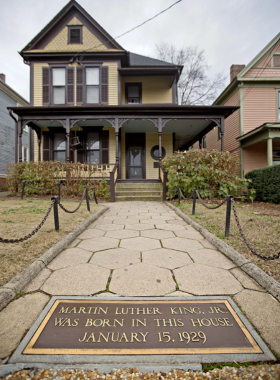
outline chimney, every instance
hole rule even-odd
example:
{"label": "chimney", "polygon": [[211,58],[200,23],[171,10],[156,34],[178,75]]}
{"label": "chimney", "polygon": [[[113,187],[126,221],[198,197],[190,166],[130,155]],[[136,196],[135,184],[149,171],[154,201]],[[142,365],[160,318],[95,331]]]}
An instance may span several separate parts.
{"label": "chimney", "polygon": [[232,82],[232,81],[245,67],[245,65],[235,64],[233,64],[230,68],[230,82]]}
{"label": "chimney", "polygon": [[5,75],[6,74],[1,73],[0,76],[0,78],[4,83],[6,78]]}

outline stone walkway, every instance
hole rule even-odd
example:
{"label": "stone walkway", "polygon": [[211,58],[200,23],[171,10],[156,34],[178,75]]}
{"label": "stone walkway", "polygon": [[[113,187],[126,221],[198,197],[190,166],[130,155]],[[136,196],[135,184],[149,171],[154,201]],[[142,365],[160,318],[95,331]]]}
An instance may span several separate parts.
{"label": "stone walkway", "polygon": [[[25,332],[32,324],[52,295],[74,295],[78,296],[99,295],[103,297],[112,293],[121,296],[203,296],[227,295],[232,297],[272,349],[280,354],[280,304],[225,256],[214,248],[202,235],[184,221],[170,208],[159,202],[122,202],[109,204],[109,209],[74,241],[71,246],[60,253],[29,285],[25,291],[31,294],[10,303],[0,314],[0,358],[6,358],[16,348]],[[32,304],[32,313],[29,311]]]}

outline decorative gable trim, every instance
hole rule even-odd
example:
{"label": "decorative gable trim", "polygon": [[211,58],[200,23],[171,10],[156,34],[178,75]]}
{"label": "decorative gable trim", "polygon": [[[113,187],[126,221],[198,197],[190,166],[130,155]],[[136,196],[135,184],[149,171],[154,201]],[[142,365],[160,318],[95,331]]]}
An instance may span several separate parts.
{"label": "decorative gable trim", "polygon": [[31,42],[22,49],[21,53],[31,50],[42,49],[66,26],[70,23],[73,18],[75,17],[93,33],[108,49],[113,49],[124,50],[102,27],[80,6],[75,0],[71,0],[42,30],[42,31],[35,36]]}

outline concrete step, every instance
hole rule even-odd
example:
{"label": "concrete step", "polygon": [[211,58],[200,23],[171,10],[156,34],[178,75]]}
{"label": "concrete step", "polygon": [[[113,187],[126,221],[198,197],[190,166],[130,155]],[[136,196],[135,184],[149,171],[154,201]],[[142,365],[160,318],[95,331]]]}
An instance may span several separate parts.
{"label": "concrete step", "polygon": [[155,195],[145,195],[141,196],[116,196],[115,199],[116,202],[131,201],[157,201],[161,202],[162,200],[162,196]]}
{"label": "concrete step", "polygon": [[117,183],[116,185],[116,189],[146,189],[144,190],[153,189],[162,189],[162,184],[160,183]]}
{"label": "concrete step", "polygon": [[154,191],[148,190],[140,190],[140,188],[137,192],[137,190],[116,190],[115,194],[117,195],[115,196],[142,196],[151,195],[158,196],[162,196],[162,190],[152,190]]}

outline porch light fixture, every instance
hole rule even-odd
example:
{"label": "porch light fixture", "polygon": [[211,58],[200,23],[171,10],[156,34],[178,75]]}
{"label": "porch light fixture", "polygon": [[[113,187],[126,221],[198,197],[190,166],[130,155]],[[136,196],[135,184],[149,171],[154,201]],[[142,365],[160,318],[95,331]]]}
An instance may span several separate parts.
{"label": "porch light fixture", "polygon": [[82,143],[80,141],[78,136],[71,138],[69,140],[70,145],[73,150],[80,150],[84,149],[84,147]]}

